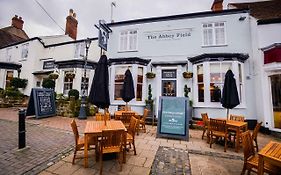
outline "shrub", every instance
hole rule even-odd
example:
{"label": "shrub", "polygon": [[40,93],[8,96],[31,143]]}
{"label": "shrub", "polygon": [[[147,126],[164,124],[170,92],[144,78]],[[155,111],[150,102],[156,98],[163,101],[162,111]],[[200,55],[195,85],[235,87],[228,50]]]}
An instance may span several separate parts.
{"label": "shrub", "polygon": [[52,89],[56,88],[55,87],[55,81],[51,79],[47,78],[48,79],[44,79],[42,83],[42,87]]}
{"label": "shrub", "polygon": [[23,79],[15,77],[11,80],[11,86],[15,88],[23,88],[24,89],[27,85],[28,80],[27,79]]}
{"label": "shrub", "polygon": [[8,98],[17,99],[22,98],[24,96],[18,89],[14,88],[7,88],[5,91],[5,93]]}
{"label": "shrub", "polygon": [[74,96],[76,101],[77,100],[79,99],[79,91],[75,89],[71,89],[70,91],[69,89],[68,95],[69,99],[71,96]]}

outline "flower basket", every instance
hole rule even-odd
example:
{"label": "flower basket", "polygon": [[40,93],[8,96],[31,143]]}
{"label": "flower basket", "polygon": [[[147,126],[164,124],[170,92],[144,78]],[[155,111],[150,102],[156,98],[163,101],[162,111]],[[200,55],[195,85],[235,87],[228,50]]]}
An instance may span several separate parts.
{"label": "flower basket", "polygon": [[182,74],[184,78],[192,78],[193,77],[193,73],[191,72],[183,72],[183,74]]}
{"label": "flower basket", "polygon": [[50,74],[49,73],[49,78],[54,80],[58,78],[59,76],[59,74],[55,72],[54,72]]}
{"label": "flower basket", "polygon": [[146,77],[150,79],[155,78],[156,74],[152,72],[147,72],[146,75]]}
{"label": "flower basket", "polygon": [[74,79],[75,77],[75,73],[73,72],[67,72],[65,75],[66,78],[70,79]]}

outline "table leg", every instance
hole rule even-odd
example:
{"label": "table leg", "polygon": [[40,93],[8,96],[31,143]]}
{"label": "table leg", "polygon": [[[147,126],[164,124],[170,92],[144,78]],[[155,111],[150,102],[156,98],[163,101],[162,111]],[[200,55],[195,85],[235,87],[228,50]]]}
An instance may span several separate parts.
{"label": "table leg", "polygon": [[84,167],[87,168],[88,166],[88,134],[85,134],[84,139]]}
{"label": "table leg", "polygon": [[126,147],[127,139],[126,141],[127,137],[127,134],[125,130],[124,135],[124,139],[125,137],[124,142],[125,147],[123,151],[123,163],[126,163]]}
{"label": "table leg", "polygon": [[263,170],[264,172],[264,161],[263,156],[259,155],[258,169],[258,175],[263,175],[264,174]]}
{"label": "table leg", "polygon": [[236,137],[235,150],[237,152],[239,152],[240,144],[240,129],[238,126],[236,129]]}

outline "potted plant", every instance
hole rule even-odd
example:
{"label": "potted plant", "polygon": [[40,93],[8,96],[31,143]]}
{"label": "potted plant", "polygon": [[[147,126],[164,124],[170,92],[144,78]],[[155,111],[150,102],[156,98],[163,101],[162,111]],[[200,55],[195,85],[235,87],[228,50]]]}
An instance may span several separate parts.
{"label": "potted plant", "polygon": [[59,77],[59,73],[57,72],[53,72],[49,74],[49,78],[55,80]]}
{"label": "potted plant", "polygon": [[152,91],[151,84],[149,84],[148,87],[148,98],[146,101],[145,99],[146,107],[149,111],[148,116],[147,114],[147,119],[153,123],[154,121],[153,116],[154,118],[153,113],[153,106],[154,100],[152,98]]}
{"label": "potted plant", "polygon": [[156,74],[152,72],[147,72],[146,75],[146,77],[150,79],[155,78]]}
{"label": "potted plant", "polygon": [[193,77],[193,73],[192,72],[188,72],[186,71],[182,73],[183,77],[186,78],[192,78]]}
{"label": "potted plant", "polygon": [[66,78],[70,79],[74,79],[75,77],[75,73],[73,72],[66,72],[65,75]]}

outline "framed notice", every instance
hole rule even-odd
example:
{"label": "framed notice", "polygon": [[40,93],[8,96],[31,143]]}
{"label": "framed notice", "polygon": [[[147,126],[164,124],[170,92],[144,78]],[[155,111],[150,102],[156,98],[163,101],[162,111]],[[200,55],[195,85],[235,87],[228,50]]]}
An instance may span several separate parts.
{"label": "framed notice", "polygon": [[32,89],[29,100],[26,115],[28,116],[35,115],[37,119],[38,118],[47,117],[56,115],[56,111],[55,102],[54,92],[52,89],[40,88],[32,88]]}
{"label": "framed notice", "polygon": [[188,126],[190,117],[189,114],[189,99],[184,97],[160,97],[159,101],[158,118],[157,137],[165,137],[179,139],[185,140],[189,140],[189,128]]}

